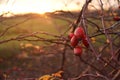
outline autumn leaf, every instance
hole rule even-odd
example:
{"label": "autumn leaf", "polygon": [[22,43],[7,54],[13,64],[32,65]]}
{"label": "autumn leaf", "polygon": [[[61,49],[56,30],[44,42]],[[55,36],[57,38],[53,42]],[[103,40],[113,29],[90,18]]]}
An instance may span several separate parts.
{"label": "autumn leaf", "polygon": [[61,78],[62,76],[63,71],[59,71],[51,75],[54,77],[58,77]]}
{"label": "autumn leaf", "polygon": [[45,75],[41,77],[37,80],[49,80],[53,77],[49,75]]}

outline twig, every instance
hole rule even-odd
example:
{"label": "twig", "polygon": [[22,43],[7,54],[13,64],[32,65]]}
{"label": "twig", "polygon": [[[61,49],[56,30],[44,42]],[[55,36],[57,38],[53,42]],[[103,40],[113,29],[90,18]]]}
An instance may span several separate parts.
{"label": "twig", "polygon": [[[84,17],[85,17],[83,13],[82,15],[83,20],[82,23],[83,21],[83,26],[86,33],[86,37],[88,41],[90,48],[97,59],[98,59],[97,53],[98,54],[94,47],[93,46],[91,42],[89,36],[88,38],[87,26],[85,22]],[[88,2],[90,1],[88,0],[86,0],[86,2],[85,8],[83,9],[85,14],[85,10],[86,10],[89,3],[87,3]]]}
{"label": "twig", "polygon": [[11,28],[18,26],[16,25],[20,25],[20,24],[25,22],[29,20],[31,17],[28,18],[20,22],[10,26],[4,30],[4,31],[0,33],[0,39],[2,35],[3,37],[5,34],[5,32],[6,34],[8,30],[13,29]]}
{"label": "twig", "polygon": [[110,44],[110,48],[111,52],[110,52],[113,58],[114,58],[114,54],[113,45],[110,35],[109,37],[108,34],[105,28],[104,15],[104,11],[103,4],[102,0],[100,0],[100,3],[101,7],[100,5],[102,13],[101,16],[101,20],[103,29],[106,37]]}
{"label": "twig", "polygon": [[96,78],[101,78],[107,80],[112,80],[106,77],[107,76],[100,75],[88,74],[84,74],[80,76],[79,77],[79,78],[73,80],[79,80],[84,77],[88,77],[88,76]]}
{"label": "twig", "polygon": [[120,70],[118,70],[118,71],[114,76],[112,79],[112,80],[116,80],[117,77],[120,76]]}
{"label": "twig", "polygon": [[81,58],[83,57],[79,56],[79,59],[84,63],[88,65],[92,68],[99,72],[100,74],[104,74],[105,75],[104,73],[99,70],[99,69],[94,66],[92,66],[94,65],[87,62],[83,59]]}

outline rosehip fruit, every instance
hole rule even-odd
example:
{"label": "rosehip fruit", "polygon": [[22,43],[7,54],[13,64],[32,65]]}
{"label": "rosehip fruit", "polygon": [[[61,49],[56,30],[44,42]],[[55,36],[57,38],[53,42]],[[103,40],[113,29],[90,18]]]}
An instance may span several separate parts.
{"label": "rosehip fruit", "polygon": [[74,54],[78,56],[81,56],[82,52],[82,47],[80,46],[76,46],[74,49]]}
{"label": "rosehip fruit", "polygon": [[85,39],[87,39],[85,33],[82,38],[82,40]]}
{"label": "rosehip fruit", "polygon": [[74,36],[74,33],[70,33],[68,36],[69,40],[70,39]]}
{"label": "rosehip fruit", "polygon": [[75,47],[78,43],[79,42],[76,36],[75,35],[71,38],[70,42],[72,47]]}
{"label": "rosehip fruit", "polygon": [[113,16],[114,21],[120,21],[120,17],[119,16],[115,16],[114,18]]}
{"label": "rosehip fruit", "polygon": [[84,31],[82,27],[78,27],[76,28],[74,33],[77,38],[80,39],[83,37],[84,33]]}
{"label": "rosehip fruit", "polygon": [[84,46],[88,48],[89,47],[89,43],[88,43],[87,39],[82,39],[82,41],[84,45]]}

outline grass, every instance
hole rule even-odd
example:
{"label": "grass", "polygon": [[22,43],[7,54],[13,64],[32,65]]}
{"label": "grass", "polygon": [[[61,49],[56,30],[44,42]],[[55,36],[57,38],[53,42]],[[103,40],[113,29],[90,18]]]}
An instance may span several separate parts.
{"label": "grass", "polygon": [[[4,36],[0,37],[1,42],[3,40],[4,40],[14,37],[15,37],[21,34],[32,33],[30,32],[44,31],[50,33],[56,34],[58,35],[65,31],[68,26],[68,23],[66,21],[59,19],[53,18],[50,16],[43,15],[35,16],[34,15],[30,17],[33,17],[25,22],[21,23],[19,22],[21,22],[25,20],[25,19],[29,17],[27,16],[28,17],[24,16],[18,16],[10,18],[5,18],[0,24],[0,32],[4,31],[6,28],[12,25],[14,25],[18,23],[20,23],[20,24],[17,25],[12,28],[8,31],[7,32]],[[40,45],[44,45],[44,43],[42,42],[35,42],[19,41],[10,41],[12,42],[8,42],[0,45],[0,57],[9,57],[13,54],[18,53],[20,53],[20,43],[28,43]],[[49,36],[39,34],[39,36],[46,38],[52,38]]]}

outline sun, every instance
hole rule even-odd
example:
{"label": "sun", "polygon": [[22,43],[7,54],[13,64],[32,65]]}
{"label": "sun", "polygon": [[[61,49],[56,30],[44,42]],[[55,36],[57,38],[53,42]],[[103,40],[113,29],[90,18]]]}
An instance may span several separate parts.
{"label": "sun", "polygon": [[55,6],[51,6],[53,5],[47,2],[44,1],[46,0],[43,1],[37,5],[37,6],[34,12],[36,12],[42,14],[46,12],[52,12],[53,11],[53,7]]}

